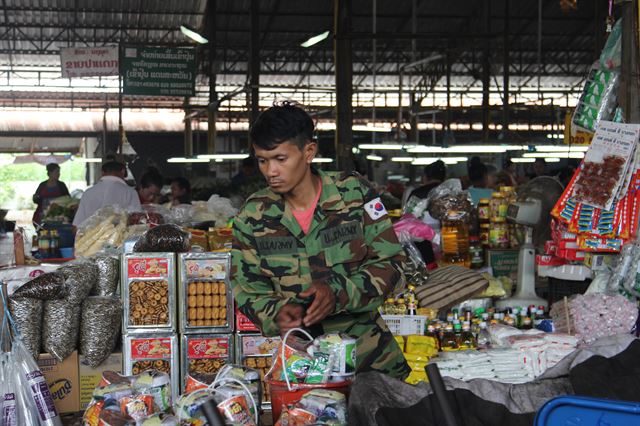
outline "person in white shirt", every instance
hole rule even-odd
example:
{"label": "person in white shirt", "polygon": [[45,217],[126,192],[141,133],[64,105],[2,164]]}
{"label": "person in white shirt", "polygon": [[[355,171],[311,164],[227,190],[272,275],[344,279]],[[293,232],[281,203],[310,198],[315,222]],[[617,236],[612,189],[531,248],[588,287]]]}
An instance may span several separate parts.
{"label": "person in white shirt", "polygon": [[77,211],[72,224],[77,227],[98,210],[103,207],[110,205],[117,205],[130,211],[141,211],[142,209],[137,192],[124,181],[126,173],[125,165],[116,161],[107,161],[102,166],[102,177],[95,185],[85,191],[82,197]]}

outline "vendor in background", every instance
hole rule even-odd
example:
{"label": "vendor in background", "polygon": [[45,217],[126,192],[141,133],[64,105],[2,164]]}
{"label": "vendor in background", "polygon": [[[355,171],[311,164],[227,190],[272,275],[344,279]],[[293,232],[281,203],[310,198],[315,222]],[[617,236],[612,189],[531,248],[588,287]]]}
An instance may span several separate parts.
{"label": "vendor in background", "polygon": [[258,173],[256,167],[256,162],[254,157],[248,157],[242,160],[240,171],[235,175],[231,179],[232,186],[237,187],[247,183],[253,179]]}
{"label": "vendor in background", "polygon": [[533,164],[533,172],[528,176],[532,179],[536,177],[543,176],[547,176],[548,174],[546,160],[543,158],[536,158],[534,163]]}
{"label": "vendor in background", "polygon": [[33,202],[38,205],[33,216],[33,222],[36,226],[41,223],[43,215],[51,200],[61,196],[70,195],[67,187],[63,182],[59,180],[60,176],[60,166],[55,163],[48,163],[46,167],[48,178],[47,180],[40,183],[33,196]]}
{"label": "vendor in background", "polygon": [[319,146],[313,139],[314,125],[309,115],[299,107],[288,103],[283,103],[263,111],[251,128],[250,135],[260,171],[266,180],[269,187],[252,194],[234,220],[231,283],[238,308],[254,322],[265,336],[282,336],[291,328],[304,327],[313,335],[342,332],[356,339],[356,373],[375,370],[400,379],[407,377],[409,368],[395,340],[378,312],[378,308],[402,277],[401,270],[404,255],[384,206],[369,182],[354,173],[326,173],[311,167]]}
{"label": "vendor in background", "polygon": [[171,203],[173,206],[181,204],[190,204],[192,200],[191,193],[191,187],[190,183],[186,178],[182,177],[176,177],[171,180]]}
{"label": "vendor in background", "polygon": [[158,204],[160,201],[161,192],[163,184],[163,180],[161,176],[157,171],[153,170],[154,171],[148,171],[143,174],[137,188],[140,204]]}
{"label": "vendor in background", "polygon": [[503,165],[503,169],[498,173],[497,178],[497,185],[500,187],[506,186],[511,187],[515,187],[518,185],[517,172],[517,168],[515,163],[510,159],[506,159]]}
{"label": "vendor in background", "polygon": [[446,178],[447,171],[445,163],[441,160],[438,160],[426,166],[425,165],[422,181],[423,185],[411,192],[410,196],[415,196],[421,199],[425,199],[431,191],[443,182]]}
{"label": "vendor in background", "polygon": [[470,159],[468,166],[468,176],[470,184],[468,191],[472,199],[474,206],[477,206],[480,199],[485,198],[491,198],[493,191],[489,186],[489,172],[487,166],[481,161],[479,157],[475,156]]}
{"label": "vendor in background", "polygon": [[122,163],[115,161],[108,161],[102,164],[102,177],[95,185],[85,191],[81,199],[75,216],[73,220],[73,225],[77,227],[99,209],[106,206],[117,206],[132,211],[141,211],[141,207],[138,196],[135,190],[126,183],[124,179],[126,175],[126,166]]}

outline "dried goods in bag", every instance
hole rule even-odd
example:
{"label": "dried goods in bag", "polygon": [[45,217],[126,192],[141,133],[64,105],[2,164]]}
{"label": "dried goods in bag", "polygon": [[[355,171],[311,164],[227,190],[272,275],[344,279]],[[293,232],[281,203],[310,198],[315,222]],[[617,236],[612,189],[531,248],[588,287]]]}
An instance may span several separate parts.
{"label": "dried goods in bag", "polygon": [[84,355],[87,363],[94,368],[101,364],[113,351],[116,345],[121,323],[122,313],[122,306],[119,298],[115,297],[96,296],[87,298],[82,306],[82,310],[80,334],[80,353]]}
{"label": "dried goods in bag", "polygon": [[42,318],[45,301],[29,298],[19,298],[12,296],[9,299],[9,308],[14,321],[23,341],[24,345],[33,358],[37,358],[41,351]]}
{"label": "dried goods in bag", "polygon": [[14,291],[11,297],[18,298],[33,298],[43,300],[60,299],[66,297],[68,293],[68,290],[65,285],[65,278],[63,274],[59,272],[51,272],[40,275],[29,281]]}
{"label": "dried goods in bag", "polygon": [[97,278],[91,294],[97,296],[111,296],[116,295],[120,276],[120,263],[118,257],[114,256],[97,256],[93,259],[97,269]]}
{"label": "dried goods in bag", "polygon": [[134,252],[186,252],[190,250],[189,238],[189,234],[177,225],[169,224],[163,224],[146,231],[134,246]]}
{"label": "dried goods in bag", "polygon": [[98,273],[98,269],[94,262],[88,261],[79,261],[61,267],[58,271],[64,275],[68,293],[66,299],[70,304],[79,305],[88,297],[97,280]]}
{"label": "dried goods in bag", "polygon": [[80,305],[71,304],[66,300],[52,300],[45,302],[44,307],[42,334],[42,339],[43,349],[61,362],[76,349],[79,335],[79,330],[81,309]]}

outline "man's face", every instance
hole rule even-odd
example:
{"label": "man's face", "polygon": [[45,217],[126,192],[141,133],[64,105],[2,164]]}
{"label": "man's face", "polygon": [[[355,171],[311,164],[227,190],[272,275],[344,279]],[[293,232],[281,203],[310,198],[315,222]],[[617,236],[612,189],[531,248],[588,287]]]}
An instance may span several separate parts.
{"label": "man's face", "polygon": [[60,168],[57,168],[49,172],[49,176],[53,179],[55,180],[59,180],[60,176]]}
{"label": "man's face", "polygon": [[279,194],[285,194],[291,192],[303,179],[308,170],[317,150],[317,143],[309,141],[301,151],[294,143],[288,141],[280,144],[271,150],[266,150],[253,145],[259,168],[266,180],[271,190]]}

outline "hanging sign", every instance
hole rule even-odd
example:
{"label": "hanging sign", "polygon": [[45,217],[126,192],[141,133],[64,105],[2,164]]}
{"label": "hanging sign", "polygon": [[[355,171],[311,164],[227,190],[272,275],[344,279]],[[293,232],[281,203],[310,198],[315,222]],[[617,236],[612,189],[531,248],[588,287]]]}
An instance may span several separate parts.
{"label": "hanging sign", "polygon": [[169,48],[137,46],[126,46],[122,49],[121,64],[122,62],[121,74],[123,81],[123,91],[124,95],[175,96],[186,97],[195,95],[195,81],[196,71],[195,48]]}
{"label": "hanging sign", "polygon": [[93,47],[75,48],[77,47],[63,48],[60,51],[61,68],[62,78],[68,78],[98,76],[113,76],[118,75],[119,62],[118,53],[118,47],[110,46],[105,47]]}

